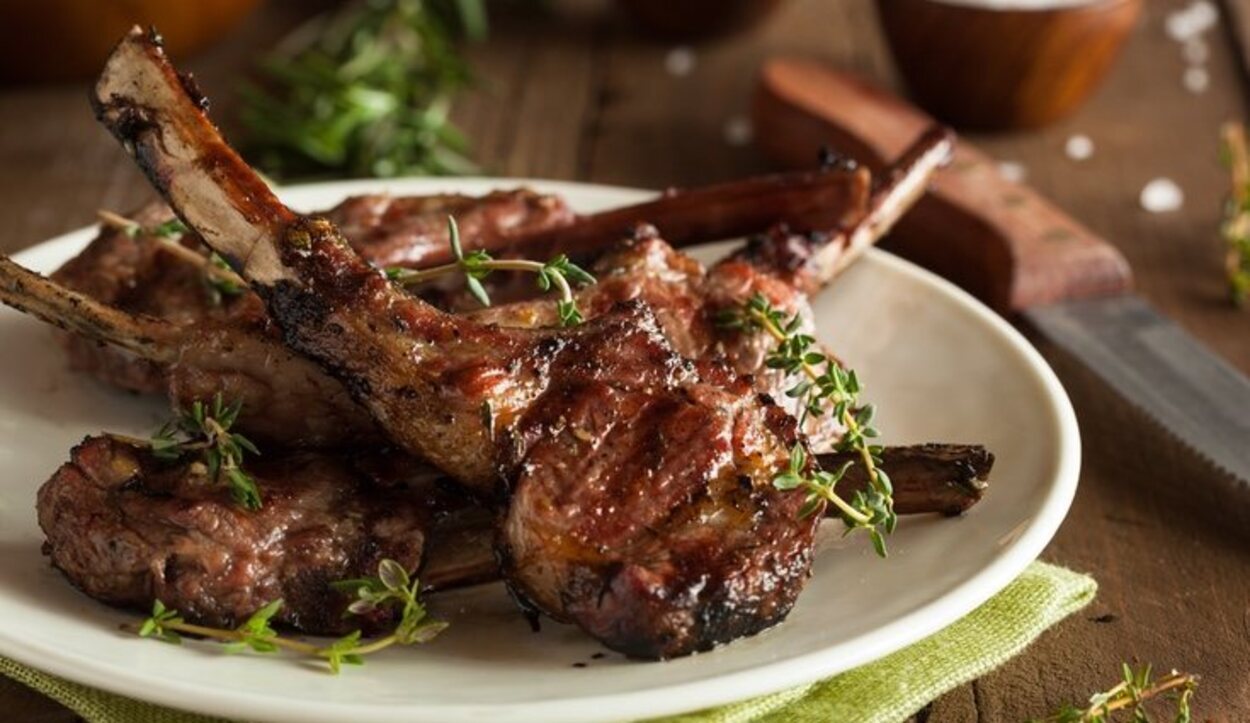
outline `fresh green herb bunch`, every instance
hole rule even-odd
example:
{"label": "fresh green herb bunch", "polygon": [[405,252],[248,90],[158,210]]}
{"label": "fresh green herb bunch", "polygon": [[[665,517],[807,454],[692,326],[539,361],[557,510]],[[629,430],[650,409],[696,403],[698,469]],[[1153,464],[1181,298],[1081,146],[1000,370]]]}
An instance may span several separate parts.
{"label": "fresh green herb bunch", "polygon": [[1221,230],[1227,248],[1225,263],[1229,294],[1236,305],[1243,306],[1250,295],[1250,153],[1247,149],[1246,129],[1242,124],[1230,122],[1221,129],[1222,141],[1222,158],[1230,173],[1231,190]]}
{"label": "fresh green herb bunch", "polygon": [[[1151,716],[1147,710],[1146,702],[1164,695],[1175,703],[1176,711],[1172,719],[1173,723],[1191,723],[1191,701],[1199,680],[1196,675],[1174,671],[1155,680],[1151,679],[1151,665],[1146,665],[1136,672],[1125,662],[1122,666],[1122,680],[1114,688],[1091,695],[1087,707],[1080,708],[1068,704],[1052,715],[1031,723],[1113,723],[1117,720],[1131,721],[1131,723],[1151,723],[1157,719]],[[1117,712],[1123,712],[1128,717],[1117,717]]]}
{"label": "fresh green herb bunch", "polygon": [[462,38],[478,38],[486,34],[484,0],[357,0],[332,14],[316,18],[284,40],[273,55],[262,64],[263,84],[245,88],[241,118],[247,132],[245,148],[250,158],[275,177],[325,175],[380,176],[463,173],[473,168],[463,155],[467,143],[448,120],[452,93],[468,84],[469,71],[455,44]]}
{"label": "fresh green herb bunch", "polygon": [[856,373],[843,367],[818,349],[814,337],[802,332],[803,322],[799,314],[788,316],[758,292],[740,306],[723,310],[717,319],[720,326],[745,332],[763,331],[776,341],[765,361],[767,367],[801,377],[785,394],[798,400],[801,410],[799,420],[801,426],[808,418],[831,414],[844,426],[845,432],[836,445],[837,451],[852,451],[858,454],[870,480],[868,488],[855,493],[848,502],[833,490],[853,462],[834,472],[819,470],[807,474],[807,456],[801,442],[792,449],[787,469],[773,480],[774,487],[784,490],[802,490],[808,495],[800,515],[810,516],[824,500],[838,508],[849,533],[860,528],[867,531],[878,554],[886,557],[885,536],[893,532],[898,521],[893,508],[892,482],[881,465],[881,446],[868,442],[879,434],[872,424],[875,409],[870,405],[860,405],[858,398],[861,386]]}
{"label": "fresh green herb bunch", "polygon": [[572,291],[572,284],[587,285],[597,282],[595,278],[562,254],[545,263],[519,259],[494,259],[487,251],[479,249],[465,254],[455,218],[448,216],[448,234],[454,262],[421,270],[393,268],[387,270],[387,277],[406,286],[417,285],[438,277],[454,273],[463,273],[469,292],[484,306],[491,306],[491,301],[482,281],[494,271],[501,270],[525,271],[536,274],[537,287],[543,291],[557,290],[560,295],[557,305],[557,315],[562,326],[575,326],[584,320]]}
{"label": "fresh green herb bunch", "polygon": [[190,454],[200,455],[208,477],[218,483],[226,482],[236,503],[249,510],[261,509],[262,503],[261,494],[253,478],[241,468],[244,453],[260,454],[255,445],[240,433],[230,431],[242,407],[241,402],[226,404],[221,393],[217,393],[210,404],[197,400],[186,410],[180,410],[175,419],[164,425],[149,442],[153,453],[157,458],[176,460]]}
{"label": "fresh green herb bunch", "polygon": [[346,614],[368,614],[380,609],[397,609],[401,617],[393,632],[385,636],[363,643],[361,631],[357,630],[324,646],[281,636],[271,625],[271,621],[284,605],[281,599],[271,602],[253,614],[237,629],[221,629],[187,623],[176,611],[168,608],[159,599],[153,603],[152,615],[131,629],[140,636],[180,645],[184,634],[223,642],[225,652],[234,653],[249,651],[265,654],[275,653],[281,650],[325,660],[333,674],[339,674],[343,665],[363,665],[365,655],[396,645],[410,645],[428,642],[447,627],[446,623],[429,618],[418,598],[419,585],[397,561],[385,559],[379,564],[378,576],[332,583],[334,588],[356,596]]}

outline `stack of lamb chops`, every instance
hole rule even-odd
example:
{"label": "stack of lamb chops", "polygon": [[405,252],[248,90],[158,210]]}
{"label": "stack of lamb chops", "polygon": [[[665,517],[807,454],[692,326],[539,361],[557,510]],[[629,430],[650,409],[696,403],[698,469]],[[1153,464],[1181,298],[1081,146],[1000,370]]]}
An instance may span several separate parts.
{"label": "stack of lamb chops", "polygon": [[[317,367],[284,349],[259,297],[241,287],[224,294],[205,283],[223,277],[195,233],[160,231],[177,222],[166,205],[150,204],[126,219],[112,214],[95,241],[51,277],[61,288],[26,276],[10,261],[1,270],[11,287],[21,284],[42,290],[37,300],[10,293],[3,299],[80,332],[64,336],[71,367],[125,389],[169,394],[176,407],[220,393],[244,403],[240,426],[259,439],[290,445],[320,447],[363,443],[377,438],[376,428]],[[526,190],[496,191],[479,198],[448,194],[420,197],[356,196],[327,211],[362,257],[381,267],[440,264],[448,256],[447,214],[455,213],[466,248],[546,254],[556,247],[594,254],[633,222],[658,218],[678,233],[677,243],[688,244],[751,233],[783,218],[821,226],[844,223],[863,208],[867,185],[858,177],[826,173],[792,173],[762,177],[685,191],[670,191],[657,200],[589,216],[574,216],[560,198]],[[426,294],[453,308],[466,295]]]}
{"label": "stack of lamb chops", "polygon": [[[919,190],[946,152],[946,138],[929,139],[849,229],[825,236],[796,236],[777,231],[706,272],[645,230],[597,266],[602,283],[583,292],[578,301],[592,321],[572,330],[483,326],[481,321],[532,327],[550,319],[550,303],[532,302],[487,310],[471,320],[442,313],[398,290],[341,242],[332,224],[287,211],[220,140],[152,41],[135,31],[117,49],[96,91],[100,116],[137,155],[173,208],[214,247],[237,260],[264,300],[286,343],[341,380],[402,451],[432,460],[462,486],[493,502],[501,520],[497,546],[511,590],[546,614],[578,624],[614,648],[649,658],[679,655],[765,628],[784,617],[806,577],[815,522],[797,518],[800,496],[776,491],[769,482],[798,436],[794,420],[757,392],[776,392],[782,380],[738,376],[762,369],[760,341],[713,325],[714,312],[760,291],[783,309],[805,308],[805,297],[882,230]],[[133,462],[124,480],[105,479],[117,460],[139,454],[115,443],[88,441],[41,493],[41,514],[56,564],[93,595],[68,561],[87,560],[85,579],[102,553],[54,536],[60,514],[72,516],[81,493],[56,494],[84,481],[109,499],[85,502],[115,510],[147,498],[141,491],[164,473],[166,494],[204,494],[203,484],[182,490],[187,473]],[[965,483],[988,471],[988,457],[911,449],[888,454],[902,510],[909,480],[924,478],[943,464]],[[265,602],[264,593],[299,600],[277,569],[275,588],[238,580],[215,592],[249,599],[224,613],[192,607],[200,616],[234,619]],[[161,570],[131,571],[133,581],[156,575],[174,595],[209,576],[212,570],[190,570],[171,554]],[[321,497],[344,480],[317,491],[276,484],[272,492],[260,514],[280,515],[285,495]],[[329,609],[322,594],[304,615],[293,613],[288,623],[317,631],[317,610]],[[417,541],[430,515],[407,516]],[[218,502],[216,515],[247,515]],[[416,568],[412,555],[386,553]],[[27,278],[15,287],[28,293]]]}

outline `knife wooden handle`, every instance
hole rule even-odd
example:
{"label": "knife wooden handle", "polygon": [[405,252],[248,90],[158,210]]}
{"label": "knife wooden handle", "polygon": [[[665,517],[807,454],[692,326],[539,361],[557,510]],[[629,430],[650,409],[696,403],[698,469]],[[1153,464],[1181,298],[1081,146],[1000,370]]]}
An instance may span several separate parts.
{"label": "knife wooden handle", "polygon": [[[960,141],[950,166],[937,175],[930,193],[899,221],[888,241],[887,247],[959,284],[1003,314],[1039,304],[1120,293],[1131,287],[1131,271],[1119,251],[1025,186],[1004,179],[989,156]],[[872,85],[813,60],[790,58],[770,60],[764,67],[754,102],[754,119],[757,142],[776,162],[795,167],[811,167],[821,146],[830,147],[878,171],[893,161],[934,121],[914,107]]]}

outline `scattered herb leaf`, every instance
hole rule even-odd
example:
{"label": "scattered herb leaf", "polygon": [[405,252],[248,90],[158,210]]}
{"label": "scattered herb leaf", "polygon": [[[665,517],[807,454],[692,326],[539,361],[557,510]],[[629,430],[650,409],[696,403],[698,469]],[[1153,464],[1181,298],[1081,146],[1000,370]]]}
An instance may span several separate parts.
{"label": "scattered herb leaf", "polygon": [[491,300],[481,281],[493,272],[499,270],[522,271],[536,274],[537,287],[543,291],[557,290],[560,295],[556,308],[561,326],[575,326],[584,320],[573,293],[572,286],[595,284],[597,279],[562,254],[545,263],[520,259],[495,259],[485,250],[464,251],[455,218],[448,216],[449,242],[454,259],[451,263],[419,270],[392,268],[386,270],[386,277],[405,286],[414,286],[445,275],[456,273],[463,274],[469,291],[482,306],[491,306]]}
{"label": "scattered herb leaf", "polygon": [[161,428],[148,442],[153,454],[161,459],[178,460],[189,454],[197,454],[205,466],[207,474],[214,482],[227,484],[237,504],[249,510],[261,509],[262,503],[261,494],[253,478],[242,469],[241,464],[245,453],[260,454],[255,445],[240,433],[230,431],[242,409],[241,401],[226,405],[221,393],[217,393],[209,405],[197,399],[188,410],[179,410],[176,417]]}
{"label": "scattered herb leaf", "polygon": [[105,225],[121,230],[133,239],[141,234],[155,237],[167,242],[164,248],[178,258],[201,269],[210,300],[215,305],[220,305],[226,297],[238,296],[248,288],[246,283],[218,253],[211,252],[206,256],[200,252],[181,243],[182,238],[190,229],[180,220],[175,218],[147,228],[135,221],[110,211],[100,210],[97,215]]}
{"label": "scattered herb leaf", "polygon": [[720,326],[745,332],[763,331],[776,341],[765,360],[766,366],[800,378],[785,394],[799,401],[801,426],[809,416],[817,417],[831,412],[846,430],[836,445],[837,451],[856,451],[868,474],[870,484],[847,500],[835,493],[835,488],[853,462],[834,472],[827,472],[810,465],[802,443],[797,443],[791,451],[787,468],[772,481],[779,490],[802,490],[808,496],[799,514],[804,517],[815,513],[823,500],[837,507],[849,533],[859,529],[867,531],[877,554],[886,557],[885,536],[892,533],[897,523],[897,516],[893,509],[892,482],[881,465],[881,447],[867,441],[879,435],[873,425],[874,407],[860,404],[857,398],[862,387],[855,372],[845,368],[819,350],[813,337],[804,333],[802,319],[797,313],[789,317],[759,292],[740,306],[723,310],[717,319]]}
{"label": "scattered herb leaf", "polygon": [[[1151,723],[1157,719],[1151,716],[1147,709],[1147,702],[1162,697],[1172,700],[1177,708],[1171,720],[1175,723],[1191,723],[1191,701],[1198,683],[1198,676],[1174,671],[1157,679],[1151,680],[1151,665],[1146,665],[1135,672],[1126,662],[1122,667],[1122,679],[1118,684],[1107,690],[1096,693],[1090,697],[1087,706],[1079,708],[1069,704],[1044,719],[1034,719],[1033,723],[1114,723],[1117,719],[1136,723]],[[1117,717],[1117,712],[1123,712],[1128,717]]]}
{"label": "scattered herb leaf", "polygon": [[368,614],[380,609],[393,609],[399,612],[399,621],[391,634],[363,642],[361,630],[356,630],[324,646],[280,635],[270,624],[284,605],[281,599],[269,603],[254,613],[235,630],[188,624],[176,611],[168,608],[159,599],[154,602],[151,616],[138,625],[125,627],[140,636],[179,644],[185,635],[222,642],[226,653],[252,652],[271,655],[282,650],[325,660],[332,673],[339,674],[343,665],[363,665],[365,656],[392,646],[427,643],[447,627],[446,623],[428,618],[425,608],[419,601],[419,584],[397,561],[386,559],[379,564],[377,577],[341,581],[333,584],[334,589],[356,596],[346,614]]}

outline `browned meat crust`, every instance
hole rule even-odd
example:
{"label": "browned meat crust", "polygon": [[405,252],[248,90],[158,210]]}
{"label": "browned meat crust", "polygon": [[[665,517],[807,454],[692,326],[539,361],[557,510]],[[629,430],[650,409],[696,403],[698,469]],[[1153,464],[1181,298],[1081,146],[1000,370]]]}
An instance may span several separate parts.
{"label": "browned meat crust", "polygon": [[167,393],[179,408],[220,394],[242,405],[238,426],[261,441],[301,447],[325,447],[377,444],[382,435],[364,410],[352,401],[345,388],[308,360],[283,347],[265,315],[252,319],[210,319],[201,324],[179,325],[158,318],[127,313],[70,290],[0,256],[0,300],[57,326],[161,364],[166,371]]}
{"label": "browned meat crust", "polygon": [[[636,228],[632,238],[603,255],[592,269],[599,282],[577,292],[578,307],[587,318],[594,318],[627,301],[644,301],[654,312],[662,332],[680,355],[690,359],[722,359],[736,372],[751,379],[757,391],[768,395],[797,417],[798,403],[784,393],[794,382],[785,373],[767,368],[765,360],[774,342],[763,334],[742,334],[717,323],[722,310],[736,308],[756,293],[763,294],[775,307],[803,317],[806,331],[811,333],[813,315],[806,296],[770,270],[731,256],[708,269],[659,238],[655,228],[646,225]],[[508,327],[545,327],[559,324],[555,306],[548,298],[491,307],[471,314],[472,319]],[[831,416],[809,418],[804,429],[814,449],[826,448],[843,433],[839,422]],[[779,241],[788,238],[783,231],[777,231]]]}
{"label": "browned meat crust", "polygon": [[497,248],[514,239],[566,227],[576,218],[561,198],[524,189],[506,191],[498,190],[479,197],[457,194],[399,197],[383,195],[363,195],[349,198],[321,215],[335,223],[361,256],[379,266],[420,266],[443,260],[448,251],[447,216],[456,216],[464,244],[469,248]]}
{"label": "browned meat crust", "polygon": [[330,582],[373,574],[381,558],[395,559],[411,571],[418,570],[434,503],[406,489],[385,487],[344,460],[309,454],[259,458],[248,466],[264,494],[264,508],[253,512],[238,508],[228,491],[208,480],[202,465],[157,460],[147,450],[109,436],[90,437],[72,450],[71,457],[38,492],[39,522],[46,536],[45,551],[71,582],[93,598],[118,606],[147,609],[156,598],[197,622],[231,628],[268,602],[281,598],[286,602],[276,620],[309,633],[336,634],[388,622],[383,618],[364,620],[343,618],[346,600],[328,586]]}
{"label": "browned meat crust", "polygon": [[[134,234],[105,225],[86,249],[51,275],[59,284],[125,312],[166,320],[182,328],[244,326],[265,330],[267,321],[263,306],[252,293],[222,297],[211,294],[201,270],[165,249],[169,241],[146,232],[175,217],[166,204],[153,202],[130,216],[144,231]],[[480,198],[449,194],[419,197],[367,195],[348,198],[325,214],[349,230],[347,237],[364,258],[380,266],[416,264],[447,249],[447,214],[456,214],[470,247],[479,243],[499,245],[512,234],[529,234],[568,224],[574,216],[560,198],[523,189],[493,192]],[[64,334],[63,341],[72,368],[134,392],[163,393],[169,385],[167,365],[81,336]],[[179,242],[205,256],[209,249],[192,233]]]}

